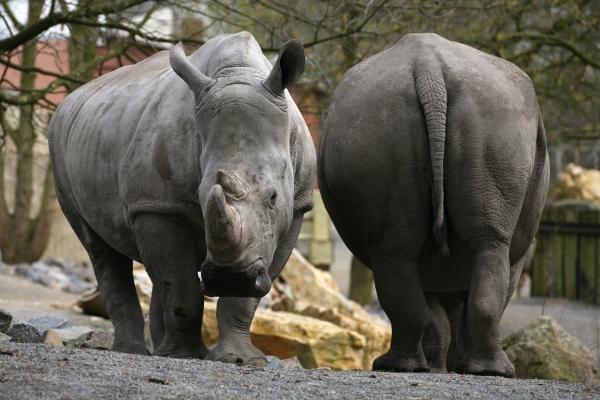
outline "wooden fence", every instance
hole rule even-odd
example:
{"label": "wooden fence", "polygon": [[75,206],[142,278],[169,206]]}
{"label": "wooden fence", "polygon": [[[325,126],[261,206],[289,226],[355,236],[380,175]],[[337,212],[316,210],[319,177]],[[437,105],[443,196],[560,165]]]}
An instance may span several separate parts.
{"label": "wooden fence", "polygon": [[322,200],[319,190],[313,190],[313,209],[309,212],[305,214],[303,223],[298,240],[298,247],[301,251],[313,265],[327,270],[333,262],[333,245],[330,228],[331,222]]}
{"label": "wooden fence", "polygon": [[547,206],[543,214],[537,239],[536,251],[531,266],[532,292],[533,296],[558,297],[584,301],[593,304],[600,304],[600,207],[587,203],[576,201],[560,201]]}

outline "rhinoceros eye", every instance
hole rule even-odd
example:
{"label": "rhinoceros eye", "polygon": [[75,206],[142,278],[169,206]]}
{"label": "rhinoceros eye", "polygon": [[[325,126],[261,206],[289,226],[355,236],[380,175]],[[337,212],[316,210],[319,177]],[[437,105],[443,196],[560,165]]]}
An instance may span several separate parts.
{"label": "rhinoceros eye", "polygon": [[268,197],[268,202],[270,207],[275,207],[277,200],[277,195],[278,197],[277,190],[274,188],[272,188],[267,191]]}

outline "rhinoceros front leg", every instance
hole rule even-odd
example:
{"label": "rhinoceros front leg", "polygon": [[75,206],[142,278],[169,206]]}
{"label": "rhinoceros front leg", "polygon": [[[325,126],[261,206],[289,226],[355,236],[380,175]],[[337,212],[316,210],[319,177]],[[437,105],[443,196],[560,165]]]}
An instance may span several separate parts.
{"label": "rhinoceros front leg", "polygon": [[[135,218],[134,224],[138,246],[142,259],[154,286],[153,297],[159,296],[151,301],[155,305],[151,308],[151,322],[153,343],[159,345],[154,348],[154,355],[182,358],[202,358],[207,354],[207,350],[201,339],[201,329],[204,303],[197,274],[200,264],[199,259],[204,259],[205,254],[196,254],[202,250],[197,247],[196,235],[192,228],[167,215],[142,214]],[[163,322],[152,320],[161,317]]]}
{"label": "rhinoceros front leg", "polygon": [[[97,279],[101,297],[114,328],[114,336],[113,351],[138,354],[148,354],[143,338],[144,322],[142,313],[134,284],[132,270],[132,261],[112,248],[90,228],[86,222],[70,207],[63,205],[63,211],[88,253]],[[59,200],[63,198],[59,187],[57,193]]]}
{"label": "rhinoceros front leg", "polygon": [[250,326],[260,299],[247,297],[222,297],[218,299],[217,308],[217,318],[219,329],[219,341],[210,351],[206,357],[208,360],[232,363],[239,365],[266,366],[266,359],[263,353],[252,345],[250,337]]}
{"label": "rhinoceros front leg", "polygon": [[499,375],[509,377],[514,376],[514,367],[500,346],[499,325],[505,307],[509,283],[510,267],[509,263],[508,248],[496,248],[478,252],[475,256],[473,264],[467,304],[467,347],[465,356],[459,363],[458,368],[459,372],[482,375]]}

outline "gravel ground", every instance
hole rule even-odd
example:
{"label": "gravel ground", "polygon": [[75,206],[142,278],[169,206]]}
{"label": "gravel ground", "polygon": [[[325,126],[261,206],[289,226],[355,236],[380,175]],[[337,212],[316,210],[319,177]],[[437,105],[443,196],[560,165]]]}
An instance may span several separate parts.
{"label": "gravel ground", "polygon": [[136,399],[157,398],[238,399],[257,398],[280,399],[361,399],[371,398],[384,399],[466,399],[596,399],[600,398],[600,386],[537,380],[521,380],[492,377],[463,376],[454,374],[404,374],[361,372],[337,372],[325,369],[309,370],[250,368],[197,360],[183,360],[131,355],[105,351],[75,349],[41,344],[21,344],[6,342],[0,344],[0,399]]}

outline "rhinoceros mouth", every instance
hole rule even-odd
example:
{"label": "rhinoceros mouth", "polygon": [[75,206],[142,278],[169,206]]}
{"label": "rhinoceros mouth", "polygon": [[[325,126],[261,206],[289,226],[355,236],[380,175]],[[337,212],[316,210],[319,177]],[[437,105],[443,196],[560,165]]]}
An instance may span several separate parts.
{"label": "rhinoceros mouth", "polygon": [[200,275],[204,292],[207,296],[234,297],[261,297],[267,294],[271,286],[271,280],[268,274],[267,268],[262,258],[258,258],[242,269],[236,266],[226,265],[219,265],[210,260],[206,260],[202,265]]}

